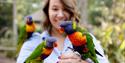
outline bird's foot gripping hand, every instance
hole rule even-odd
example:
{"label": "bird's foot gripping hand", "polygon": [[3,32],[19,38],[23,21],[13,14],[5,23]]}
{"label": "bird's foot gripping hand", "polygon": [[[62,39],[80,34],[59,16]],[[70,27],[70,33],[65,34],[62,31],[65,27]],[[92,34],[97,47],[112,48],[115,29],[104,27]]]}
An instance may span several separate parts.
{"label": "bird's foot gripping hand", "polygon": [[53,50],[53,48],[57,46],[56,44],[56,40],[57,41],[55,37],[50,37],[45,40],[40,44],[36,47],[36,48],[26,60],[25,63],[43,63],[44,58],[45,59],[50,55]]}

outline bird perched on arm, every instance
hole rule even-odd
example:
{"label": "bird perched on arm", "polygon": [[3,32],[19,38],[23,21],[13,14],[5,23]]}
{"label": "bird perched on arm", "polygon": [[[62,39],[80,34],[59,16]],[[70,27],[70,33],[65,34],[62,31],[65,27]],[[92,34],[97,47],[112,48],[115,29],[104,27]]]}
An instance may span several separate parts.
{"label": "bird perched on arm", "polygon": [[26,24],[19,30],[21,30],[19,36],[17,45],[17,49],[16,52],[18,56],[18,52],[19,53],[22,46],[25,41],[31,37],[36,28],[35,29],[35,24],[31,16],[28,16],[27,19]]}
{"label": "bird perched on arm", "polygon": [[98,54],[102,56],[99,52],[97,52],[98,51],[94,48],[95,46],[93,42],[93,38],[91,36],[88,32],[80,32],[82,31],[80,27],[78,27],[76,22],[74,21],[62,21],[60,25],[62,31],[63,29],[64,31],[68,36],[68,37],[73,45],[74,50],[80,53],[82,59],[85,59],[83,60],[90,58],[94,63],[98,63],[97,56],[96,55],[96,51],[97,53]]}
{"label": "bird perched on arm", "polygon": [[42,43],[41,41],[41,45],[40,43],[36,48],[31,54],[25,61],[25,63],[43,63],[43,60],[49,56],[53,50],[53,48],[57,46],[56,41],[57,41],[55,37],[49,37],[49,39],[48,37],[46,41],[45,39]]}

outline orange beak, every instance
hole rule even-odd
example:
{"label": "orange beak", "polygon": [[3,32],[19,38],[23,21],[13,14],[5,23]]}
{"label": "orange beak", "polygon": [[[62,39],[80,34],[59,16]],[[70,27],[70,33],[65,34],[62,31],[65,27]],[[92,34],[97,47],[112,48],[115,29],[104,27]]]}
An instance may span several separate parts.
{"label": "orange beak", "polygon": [[52,45],[55,47],[57,47],[57,43],[56,42]]}
{"label": "orange beak", "polygon": [[64,28],[60,28],[59,31],[61,34],[64,33]]}

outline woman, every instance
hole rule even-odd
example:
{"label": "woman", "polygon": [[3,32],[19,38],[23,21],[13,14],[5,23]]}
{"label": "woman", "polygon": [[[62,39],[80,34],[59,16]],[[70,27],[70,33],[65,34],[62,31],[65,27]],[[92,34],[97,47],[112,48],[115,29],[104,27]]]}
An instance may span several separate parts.
{"label": "woman", "polygon": [[[64,21],[68,20],[72,21],[74,20],[78,22],[79,22],[79,16],[77,12],[76,5],[76,0],[47,0],[47,3],[44,8],[44,11],[47,17],[46,21],[43,24],[44,31],[43,32],[41,35],[37,33],[34,33],[32,37],[27,41],[24,44],[21,49],[21,51],[17,60],[17,63],[23,63],[25,60],[32,52],[42,41],[42,38],[50,37],[51,36],[55,37],[59,40],[57,40],[57,44],[58,46],[52,51],[51,55],[44,60],[44,63],[90,63],[85,60],[82,60],[79,56],[72,52],[72,53],[69,54],[71,55],[67,55],[66,52],[70,50],[69,49],[68,47],[71,47],[72,49],[72,45],[70,41],[67,36],[62,35],[59,31],[59,25],[60,21]],[[102,49],[100,45],[96,40],[93,36],[95,47],[103,56],[103,57],[97,55],[98,59],[100,63],[108,63],[107,59],[105,57]]]}

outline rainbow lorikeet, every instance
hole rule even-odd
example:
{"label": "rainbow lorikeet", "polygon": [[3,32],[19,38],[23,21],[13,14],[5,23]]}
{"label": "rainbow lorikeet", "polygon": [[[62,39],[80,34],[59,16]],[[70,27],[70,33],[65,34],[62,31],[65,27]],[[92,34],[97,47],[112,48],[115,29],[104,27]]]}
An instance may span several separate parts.
{"label": "rainbow lorikeet", "polygon": [[57,46],[56,41],[57,41],[55,37],[50,37],[48,38],[42,42],[41,41],[41,45],[40,43],[36,48],[31,54],[25,61],[25,63],[43,63],[43,60],[49,56],[53,50],[53,48]]}
{"label": "rainbow lorikeet", "polygon": [[16,53],[18,54],[19,53],[22,46],[25,41],[31,37],[36,28],[35,27],[35,23],[33,21],[32,17],[30,16],[28,17],[27,18],[26,25],[23,26],[20,30],[21,30],[19,36],[17,45],[17,49]]}
{"label": "rainbow lorikeet", "polygon": [[93,39],[89,33],[85,31],[83,33],[82,30],[80,27],[78,27],[76,22],[74,21],[62,21],[60,25],[62,31],[63,29],[64,31],[67,35],[73,45],[73,49],[79,53],[80,53],[81,57],[81,58],[85,60],[89,58],[95,63],[99,63],[97,59],[96,53],[102,56],[98,51],[94,48],[95,46],[93,42]]}

